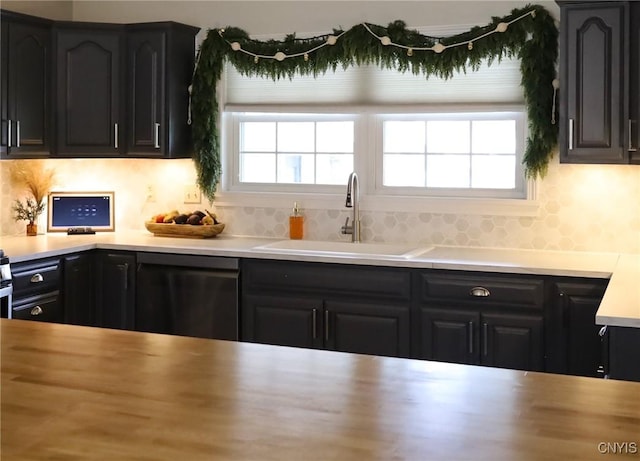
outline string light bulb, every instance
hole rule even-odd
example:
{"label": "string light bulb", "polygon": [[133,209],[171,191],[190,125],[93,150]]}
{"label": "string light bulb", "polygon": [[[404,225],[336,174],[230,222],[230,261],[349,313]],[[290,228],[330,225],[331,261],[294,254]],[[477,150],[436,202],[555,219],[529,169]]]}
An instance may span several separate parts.
{"label": "string light bulb", "polygon": [[389,36],[384,36],[380,38],[380,41],[382,45],[387,46],[391,44],[392,42]]}
{"label": "string light bulb", "polygon": [[232,42],[230,46],[233,51],[237,51],[241,50],[241,44],[238,42]]}
{"label": "string light bulb", "polygon": [[469,51],[473,50],[473,42],[469,42],[467,46],[467,47]]}
{"label": "string light bulb", "polygon": [[326,41],[327,44],[330,45],[335,45],[337,41],[337,38],[333,35],[329,35]]}
{"label": "string light bulb", "polygon": [[274,57],[277,61],[282,62],[286,57],[285,53],[281,52],[277,52],[274,56]]}
{"label": "string light bulb", "polygon": [[498,32],[503,33],[508,29],[508,24],[503,22],[500,22],[497,26],[495,30]]}
{"label": "string light bulb", "polygon": [[441,53],[445,50],[446,47],[441,43],[436,43],[432,48],[432,50],[436,53],[440,54]]}
{"label": "string light bulb", "polygon": [[412,48],[408,48],[407,51],[407,56],[413,56],[413,50]]}
{"label": "string light bulb", "polygon": [[259,62],[259,58],[260,57],[256,56],[254,58],[254,63],[258,64],[257,63]]}
{"label": "string light bulb", "polygon": [[309,61],[309,57],[308,53],[304,53],[303,57],[305,62],[308,61]]}

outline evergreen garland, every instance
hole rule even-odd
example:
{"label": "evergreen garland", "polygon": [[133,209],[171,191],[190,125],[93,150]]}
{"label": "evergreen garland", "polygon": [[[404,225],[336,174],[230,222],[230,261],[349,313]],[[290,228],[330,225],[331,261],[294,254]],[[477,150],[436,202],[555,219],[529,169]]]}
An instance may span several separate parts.
{"label": "evergreen garland", "polygon": [[477,70],[484,58],[489,64],[506,56],[519,58],[521,63],[521,84],[524,90],[529,126],[529,134],[524,158],[525,172],[528,177],[544,176],[556,145],[558,128],[551,122],[555,96],[552,82],[556,77],[556,65],[558,50],[558,32],[553,19],[546,9],[538,5],[512,10],[511,14],[503,18],[493,17],[491,23],[483,27],[475,27],[467,32],[451,37],[430,37],[408,29],[403,21],[392,22],[386,27],[370,24],[365,25],[378,36],[388,36],[393,43],[413,48],[430,47],[439,42],[446,45],[468,41],[493,30],[502,22],[507,23],[530,12],[534,13],[510,24],[505,32],[492,34],[473,42],[471,49],[466,46],[447,48],[441,54],[430,51],[417,51],[410,53],[405,49],[394,46],[385,46],[360,23],[346,31],[335,29],[331,35],[340,36],[334,45],[321,47],[306,57],[289,57],[281,61],[274,59],[258,59],[245,53],[232,50],[230,43],[238,42],[243,49],[259,55],[274,56],[278,51],[289,55],[306,52],[327,42],[329,35],[300,39],[291,34],[281,41],[275,40],[262,41],[252,40],[244,30],[232,27],[210,30],[198,53],[198,61],[192,84],[192,111],[194,146],[194,159],[198,175],[198,184],[209,200],[213,199],[221,175],[220,144],[218,125],[218,105],[216,86],[220,79],[225,61],[233,65],[242,75],[267,77],[272,79],[291,78],[295,75],[312,75],[318,78],[329,70],[363,64],[375,64],[384,68],[394,68],[401,72],[409,72],[448,79],[457,71]]}

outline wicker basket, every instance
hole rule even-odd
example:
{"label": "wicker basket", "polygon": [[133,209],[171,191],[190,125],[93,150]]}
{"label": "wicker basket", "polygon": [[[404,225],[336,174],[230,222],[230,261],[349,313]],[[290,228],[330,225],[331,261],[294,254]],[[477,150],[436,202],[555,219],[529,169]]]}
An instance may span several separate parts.
{"label": "wicker basket", "polygon": [[156,236],[194,238],[209,238],[214,237],[223,231],[225,224],[201,225],[178,224],[172,223],[155,223],[148,220],[145,224],[146,229]]}

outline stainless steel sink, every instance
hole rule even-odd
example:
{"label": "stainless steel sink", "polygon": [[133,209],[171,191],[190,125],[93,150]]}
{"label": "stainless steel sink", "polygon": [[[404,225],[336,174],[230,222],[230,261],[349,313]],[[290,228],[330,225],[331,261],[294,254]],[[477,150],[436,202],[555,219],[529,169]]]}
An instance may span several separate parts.
{"label": "stainless steel sink", "polygon": [[411,258],[417,255],[426,253],[431,247],[417,246],[409,244],[360,243],[325,241],[301,240],[281,240],[275,242],[254,247],[253,250],[298,254],[321,255],[361,256],[378,257],[390,257]]}

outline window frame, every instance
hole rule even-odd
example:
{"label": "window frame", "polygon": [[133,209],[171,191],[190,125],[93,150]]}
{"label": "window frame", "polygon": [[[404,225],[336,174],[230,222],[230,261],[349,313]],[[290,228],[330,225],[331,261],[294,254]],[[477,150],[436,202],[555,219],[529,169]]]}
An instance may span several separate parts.
{"label": "window frame", "polygon": [[[493,106],[484,105],[480,106],[459,106],[455,108],[444,106],[417,107],[413,110],[402,113],[389,111],[374,114],[373,119],[374,148],[376,153],[375,163],[374,194],[382,196],[409,196],[434,198],[438,197],[454,199],[509,199],[526,200],[528,196],[528,185],[524,173],[523,158],[526,147],[527,131],[528,127],[526,109],[523,105],[511,105]],[[511,189],[463,188],[406,187],[388,186],[383,185],[384,143],[384,134],[383,125],[385,121],[469,120],[512,120],[516,121],[516,168],[515,187]]]}
{"label": "window frame", "polygon": [[[368,106],[325,106],[321,107],[277,106],[230,106],[221,111],[222,147],[222,176],[215,202],[216,206],[225,207],[247,206],[260,207],[290,208],[292,202],[296,200],[303,209],[334,210],[343,210],[346,185],[323,186],[302,184],[259,184],[241,185],[233,181],[239,170],[239,129],[236,116],[237,112],[257,112],[272,113],[280,111],[290,114],[336,114],[355,117],[354,156],[354,169],[359,175],[361,191],[361,210],[380,212],[406,212],[483,215],[534,217],[539,216],[539,203],[537,197],[537,179],[524,179],[524,196],[520,198],[465,197],[404,194],[399,191],[393,194],[377,188],[377,176],[382,155],[382,137],[375,134],[377,119],[373,114],[416,114],[428,112],[425,107],[391,106],[372,107]],[[528,126],[523,105],[490,105],[490,111],[523,111],[524,137],[528,136]],[[444,106],[431,106],[428,111],[437,112],[442,111],[451,112],[453,108]],[[476,105],[456,108],[467,112],[480,110]]]}

